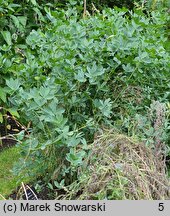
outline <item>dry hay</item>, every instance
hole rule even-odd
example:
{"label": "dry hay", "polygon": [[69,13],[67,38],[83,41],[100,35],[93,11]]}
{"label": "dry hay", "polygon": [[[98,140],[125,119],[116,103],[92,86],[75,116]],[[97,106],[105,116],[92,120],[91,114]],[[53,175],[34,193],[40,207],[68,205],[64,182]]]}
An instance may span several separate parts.
{"label": "dry hay", "polygon": [[139,200],[143,199],[148,200],[169,199],[170,195],[169,186],[169,181],[165,173],[166,169],[165,164],[162,158],[159,158],[154,155],[153,150],[145,146],[144,143],[139,142],[133,138],[130,138],[124,135],[117,133],[113,130],[104,130],[103,132],[96,136],[94,143],[90,147],[90,153],[84,162],[84,168],[79,170],[78,178],[79,180],[70,186],[64,199],[122,199]]}

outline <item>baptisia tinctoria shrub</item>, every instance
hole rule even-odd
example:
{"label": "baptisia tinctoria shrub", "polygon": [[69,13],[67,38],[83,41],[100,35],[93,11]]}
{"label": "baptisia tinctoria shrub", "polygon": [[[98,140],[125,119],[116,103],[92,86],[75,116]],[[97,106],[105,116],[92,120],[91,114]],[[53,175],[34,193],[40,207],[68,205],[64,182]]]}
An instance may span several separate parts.
{"label": "baptisia tinctoria shrub", "polygon": [[[42,173],[46,171],[48,173],[53,172],[56,168],[62,170],[56,178],[61,178],[68,173],[73,172],[75,168],[82,165],[88,151],[88,147],[87,143],[93,139],[93,135],[98,125],[105,124],[110,124],[118,117],[119,113],[115,114],[115,107],[123,106],[126,110],[127,103],[122,103],[121,97],[128,86],[140,86],[143,90],[143,96],[146,101],[156,97],[162,97],[165,101],[168,96],[169,83],[168,81],[170,77],[169,71],[170,57],[167,50],[168,44],[167,37],[166,24],[169,18],[164,13],[158,12],[153,12],[149,17],[140,12],[129,13],[127,10],[111,9],[104,10],[101,14],[84,19],[80,19],[76,10],[73,8],[66,11],[46,11],[50,24],[46,25],[43,29],[33,30],[26,39],[26,45],[23,49],[24,57],[24,62],[15,65],[18,67],[17,76],[6,81],[7,87],[11,94],[9,98],[10,103],[21,113],[25,122],[31,122],[31,133],[27,140],[24,140],[20,146],[23,151],[23,155],[28,155],[22,165],[15,168],[19,171],[26,166],[32,167],[31,172]],[[58,159],[61,154],[65,162],[58,168]],[[16,89],[11,89],[12,83],[19,83]]]}

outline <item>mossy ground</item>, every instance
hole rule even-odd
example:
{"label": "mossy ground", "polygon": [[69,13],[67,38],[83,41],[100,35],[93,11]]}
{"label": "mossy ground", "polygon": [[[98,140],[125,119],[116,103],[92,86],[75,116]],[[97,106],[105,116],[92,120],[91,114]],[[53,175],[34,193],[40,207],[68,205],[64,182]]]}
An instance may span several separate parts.
{"label": "mossy ground", "polygon": [[[15,147],[13,147],[6,149],[5,149],[1,152],[0,153],[0,195],[0,200],[4,198],[3,197],[5,197],[9,196],[10,193],[12,193],[12,191],[16,190],[17,187],[21,185],[21,180],[19,180],[18,176],[16,176],[12,173],[12,169],[14,165],[18,160],[19,156],[20,158],[20,153],[18,148],[14,146]],[[29,179],[25,179],[26,182]],[[23,179],[22,180],[23,182]]]}

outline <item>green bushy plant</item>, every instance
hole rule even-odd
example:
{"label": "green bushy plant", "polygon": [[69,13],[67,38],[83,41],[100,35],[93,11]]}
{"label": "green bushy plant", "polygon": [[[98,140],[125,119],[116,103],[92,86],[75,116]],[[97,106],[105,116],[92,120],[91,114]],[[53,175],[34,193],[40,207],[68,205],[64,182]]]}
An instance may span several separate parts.
{"label": "green bushy plant", "polygon": [[[19,113],[24,124],[31,122],[30,134],[26,139],[22,134],[18,134],[18,139],[23,143],[18,145],[22,153],[21,163],[15,167],[15,172],[24,176],[24,168],[30,167],[30,175],[46,175],[47,179],[59,180],[66,179],[66,184],[76,179],[76,171],[79,166],[83,166],[83,162],[88,153],[88,143],[92,141],[95,131],[101,124],[110,125],[119,119],[121,115],[127,114],[130,100],[131,109],[131,114],[136,111],[131,107],[139,106],[140,110],[150,103],[151,99],[160,98],[165,101],[169,99],[169,66],[170,59],[168,51],[168,41],[167,24],[169,20],[168,14],[157,11],[147,16],[140,11],[130,12],[126,9],[105,9],[100,13],[85,19],[81,18],[76,8],[70,7],[66,11],[59,9],[53,10],[46,7],[44,11],[45,15],[44,24],[32,29],[25,40],[24,46],[20,46],[18,56],[14,51],[15,45],[12,41],[9,31],[4,31],[2,35],[5,41],[1,48],[1,68],[3,75],[1,82],[3,87],[0,95],[0,99],[8,98],[7,102],[9,107],[14,107]],[[126,98],[128,89],[133,89],[139,86],[142,90],[142,102],[135,100],[134,96],[130,99],[131,95]]]}

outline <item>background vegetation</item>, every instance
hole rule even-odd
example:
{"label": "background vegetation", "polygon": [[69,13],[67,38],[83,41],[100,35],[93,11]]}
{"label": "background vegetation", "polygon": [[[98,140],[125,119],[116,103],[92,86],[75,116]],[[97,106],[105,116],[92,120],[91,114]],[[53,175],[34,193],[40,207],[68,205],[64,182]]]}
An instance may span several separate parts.
{"label": "background vegetation", "polygon": [[[161,164],[165,172],[166,168],[162,163],[169,154],[170,139],[169,135],[170,101],[170,58],[169,25],[170,21],[168,1],[121,1],[93,1],[93,5],[87,0],[87,12],[82,1],[52,1],[48,3],[44,1],[14,1],[0,1],[0,26],[1,30],[0,39],[0,101],[1,105],[0,118],[1,124],[6,124],[7,112],[22,126],[20,132],[12,136],[17,142],[16,148],[20,158],[13,168],[13,174],[17,175],[20,182],[25,180],[25,178],[34,179],[34,186],[39,190],[43,190],[43,187],[48,187],[51,192],[49,197],[54,198],[62,191],[67,198],[74,199],[84,187],[81,183],[89,179],[90,165],[88,166],[87,173],[83,171],[88,163],[87,159],[91,153],[96,155],[90,160],[95,164],[100,155],[94,153],[93,143],[99,131],[105,128],[113,128],[127,140],[132,139],[124,150],[135,143],[144,143],[146,148],[150,149],[153,155],[160,159],[153,164]],[[111,176],[119,183],[113,186],[109,181],[107,187],[99,187],[90,198],[122,199],[126,198],[141,199],[145,197],[150,199],[161,198],[166,198],[168,184],[166,180],[161,184],[165,184],[165,191],[159,196],[152,196],[153,190],[147,190],[149,195],[139,193],[144,189],[135,186],[139,191],[138,195],[130,196],[125,195],[126,183],[122,193],[119,187],[121,182],[115,173]],[[113,152],[118,154],[118,161],[121,149],[117,149]],[[73,185],[76,193],[70,195]],[[152,166],[152,156],[149,162]],[[109,191],[107,195],[102,191]],[[127,157],[120,158],[126,161]],[[15,181],[12,188],[16,187]],[[123,140],[119,139],[123,146]],[[126,177],[121,174],[122,179]],[[98,167],[102,166],[101,162]]]}

